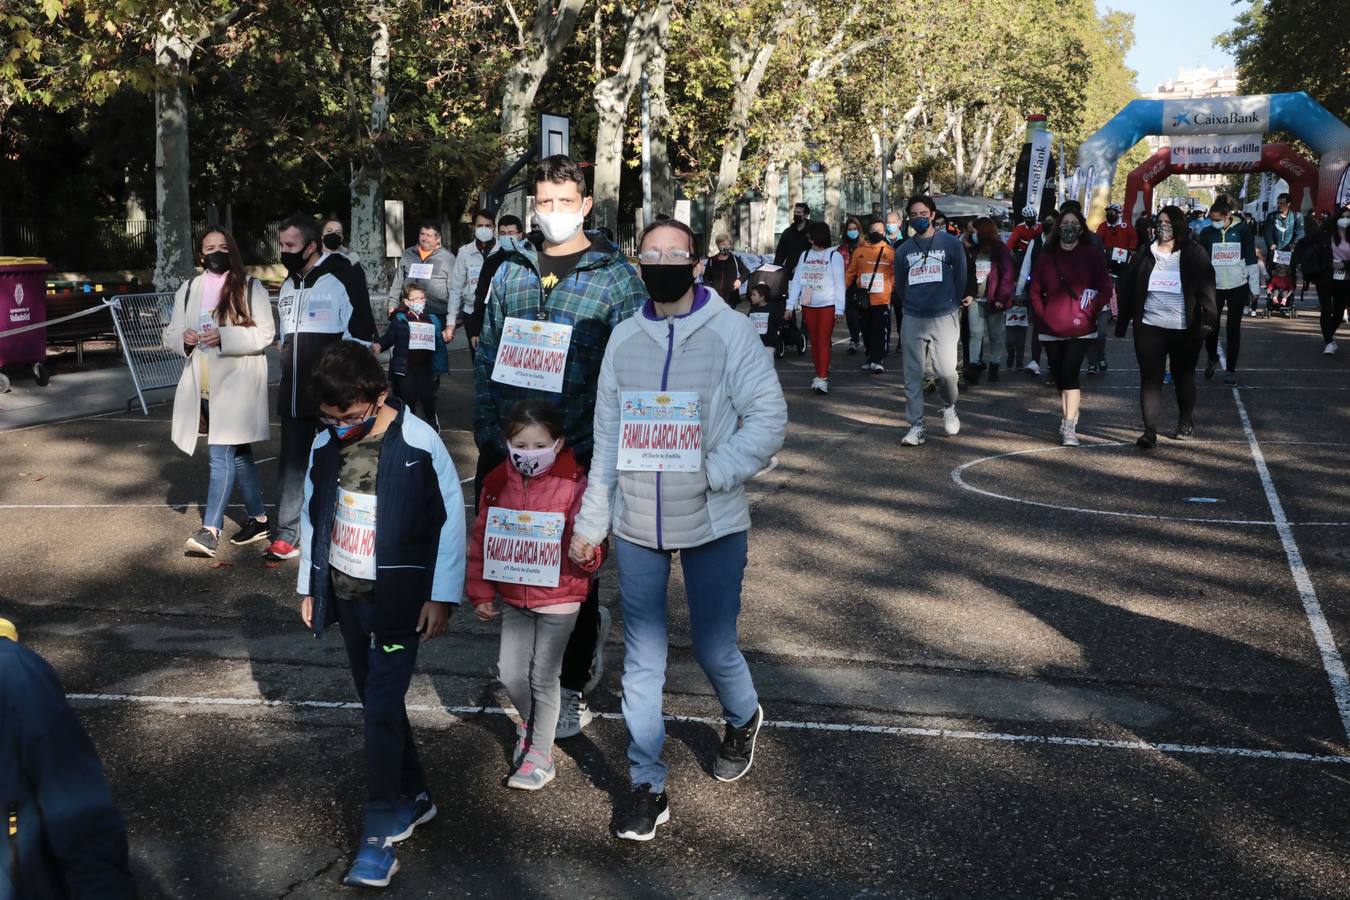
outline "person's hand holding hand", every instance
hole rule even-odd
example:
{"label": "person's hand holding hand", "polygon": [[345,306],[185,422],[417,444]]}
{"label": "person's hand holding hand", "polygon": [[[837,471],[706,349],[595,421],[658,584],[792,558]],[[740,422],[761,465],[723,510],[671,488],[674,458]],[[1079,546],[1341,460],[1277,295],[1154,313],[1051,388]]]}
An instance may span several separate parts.
{"label": "person's hand holding hand", "polygon": [[967,296],[962,298],[961,303],[963,307],[969,307],[973,301],[973,297]]}
{"label": "person's hand holding hand", "polygon": [[595,546],[578,535],[574,534],[572,540],[569,551],[569,556],[573,561],[579,565],[585,565],[589,563],[593,560],[596,550]]}
{"label": "person's hand holding hand", "polygon": [[474,604],[474,611],[477,618],[483,622],[490,622],[500,614],[494,603]]}
{"label": "person's hand holding hand", "polygon": [[448,343],[453,339],[456,329],[454,324],[447,324],[442,333],[442,337],[444,341]]}

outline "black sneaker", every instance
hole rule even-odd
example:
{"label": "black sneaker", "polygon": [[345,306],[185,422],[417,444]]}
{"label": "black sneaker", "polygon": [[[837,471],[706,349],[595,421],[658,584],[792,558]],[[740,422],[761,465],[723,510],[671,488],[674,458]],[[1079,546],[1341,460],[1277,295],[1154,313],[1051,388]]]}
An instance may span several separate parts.
{"label": "black sneaker", "polygon": [[1146,428],[1144,432],[1136,439],[1136,444],[1139,448],[1149,450],[1155,448],[1157,441],[1157,436],[1155,428]]}
{"label": "black sneaker", "polygon": [[855,341],[850,341],[850,343],[847,352],[850,355],[855,355],[859,352],[860,346],[859,342]]}
{"label": "black sneaker", "polygon": [[1204,371],[1204,377],[1208,380],[1213,378],[1216,372],[1218,364],[1218,360],[1215,358],[1210,358]]}
{"label": "black sneaker", "polygon": [[231,539],[231,543],[237,546],[242,546],[267,538],[269,534],[270,523],[251,518],[246,523]]}
{"label": "black sneaker", "polygon": [[762,724],[763,716],[762,706],[759,706],[751,720],[742,727],[726,726],[724,737],[718,756],[714,764],[714,776],[718,781],[733,782],[744,776],[752,767],[757,735]]}
{"label": "black sneaker", "polygon": [[643,842],[649,841],[655,836],[657,827],[668,822],[670,818],[668,796],[665,792],[653,793],[650,784],[639,784],[634,790],[627,809],[620,814],[615,830],[615,835],[621,839]]}
{"label": "black sneaker", "polygon": [[218,536],[208,528],[203,527],[195,533],[187,540],[185,545],[188,552],[204,555],[208,557],[215,557],[218,545]]}
{"label": "black sneaker", "polygon": [[1180,421],[1175,432],[1174,439],[1178,441],[1185,441],[1194,439],[1194,427],[1192,423],[1184,421]]}
{"label": "black sneaker", "polygon": [[1235,386],[1237,382],[1237,378],[1234,372],[1229,371],[1224,374],[1224,384],[1227,386]]}

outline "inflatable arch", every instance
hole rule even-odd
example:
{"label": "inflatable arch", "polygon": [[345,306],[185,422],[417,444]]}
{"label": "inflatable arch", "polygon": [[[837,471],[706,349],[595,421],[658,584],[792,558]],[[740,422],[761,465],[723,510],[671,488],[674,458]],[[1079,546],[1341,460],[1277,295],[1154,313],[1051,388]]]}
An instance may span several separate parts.
{"label": "inflatable arch", "polygon": [[1259,161],[1209,164],[1180,164],[1173,162],[1170,147],[1163,147],[1128,175],[1125,191],[1125,213],[1129,222],[1135,221],[1142,212],[1152,212],[1153,188],[1173,174],[1194,174],[1272,172],[1289,183],[1293,209],[1305,211],[1313,209],[1319,186],[1318,168],[1294,150],[1290,144],[1278,143],[1263,145]]}
{"label": "inflatable arch", "polygon": [[1133,100],[1080,147],[1078,161],[1079,185],[1090,228],[1102,221],[1119,157],[1146,135],[1217,134],[1264,134],[1276,131],[1292,132],[1310,146],[1320,157],[1318,191],[1314,202],[1317,209],[1335,208],[1337,202],[1350,195],[1350,128],[1304,92],[1248,96],[1167,100]]}

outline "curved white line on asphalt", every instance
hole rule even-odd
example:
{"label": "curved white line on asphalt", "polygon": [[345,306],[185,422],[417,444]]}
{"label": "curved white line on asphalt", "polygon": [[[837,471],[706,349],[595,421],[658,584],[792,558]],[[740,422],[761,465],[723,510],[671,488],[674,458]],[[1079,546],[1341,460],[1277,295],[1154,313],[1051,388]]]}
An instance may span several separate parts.
{"label": "curved white line on asphalt", "polygon": [[[1335,754],[1318,754],[1250,748],[1028,734],[866,724],[765,720],[762,725],[769,729],[934,738],[956,740],[1150,752],[1164,754],[1187,754],[1323,764],[1350,764],[1350,756]],[[267,708],[354,711],[362,709],[360,702],[322,700],[138,695],[118,693],[72,693],[66,695],[68,700],[96,703],[130,703],[150,705],[240,708]],[[481,715],[508,716],[515,713],[514,709],[500,707],[446,706],[435,704],[407,704],[407,711],[445,713],[462,723],[464,717]],[[663,721],[702,724],[721,729],[724,719],[666,714]],[[614,712],[594,712],[595,718],[623,722],[623,714]]]}

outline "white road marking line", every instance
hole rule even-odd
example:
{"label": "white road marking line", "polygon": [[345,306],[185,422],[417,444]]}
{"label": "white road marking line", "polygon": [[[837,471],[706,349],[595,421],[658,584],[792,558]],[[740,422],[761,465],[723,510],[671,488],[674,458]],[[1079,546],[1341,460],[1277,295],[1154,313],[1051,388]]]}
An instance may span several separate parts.
{"label": "white road marking line", "polygon": [[[1250,748],[1028,734],[865,724],[764,720],[763,727],[779,730],[865,734],[1003,743],[1034,744],[1092,749],[1109,749],[1167,754],[1189,754],[1325,764],[1350,764],[1350,755],[1318,754]],[[363,708],[359,702],[224,697],[165,696],[116,693],[70,693],[65,696],[71,701],[98,703],[129,703],[145,705],[336,710],[355,711]],[[407,704],[409,712],[447,713],[460,722],[465,717],[482,715],[507,716],[514,713],[513,709],[500,707],[444,706],[437,704]],[[703,724],[719,728],[725,723],[718,718],[665,714],[664,721]],[[595,717],[609,721],[623,721],[622,713],[596,711]]]}
{"label": "white road marking line", "polygon": [[1291,573],[1323,663],[1346,735],[1350,738],[1350,679],[1293,534],[1292,524],[1287,518],[1247,411],[1238,390],[1235,386],[1232,393],[1242,427],[1258,472]]}

